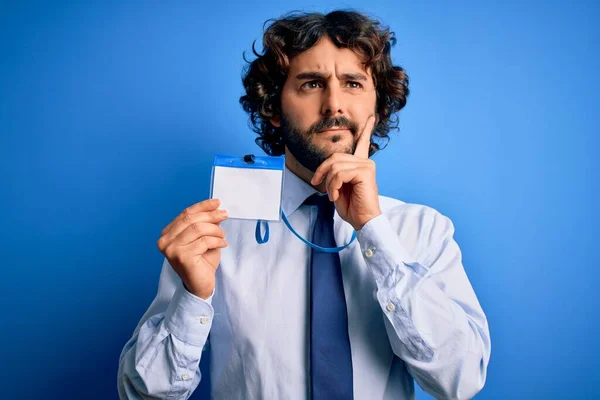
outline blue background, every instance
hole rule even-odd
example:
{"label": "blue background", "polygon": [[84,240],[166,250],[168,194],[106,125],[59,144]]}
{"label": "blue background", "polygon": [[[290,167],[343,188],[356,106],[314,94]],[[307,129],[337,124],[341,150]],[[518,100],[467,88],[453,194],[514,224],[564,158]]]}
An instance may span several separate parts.
{"label": "blue background", "polygon": [[409,72],[411,92],[407,106],[401,113],[401,130],[376,157],[381,194],[432,206],[453,219],[468,274],[490,322],[492,337],[492,357],[481,399],[533,399],[600,398],[598,295],[600,258],[596,243],[600,232],[598,214],[598,134],[599,8],[595,2],[407,2],[374,0],[367,2],[291,2],[273,1],[229,3],[158,2],[132,3],[1,2],[0,9],[0,165],[2,176],[0,203],[0,242],[2,258],[0,348],[3,399],[116,399],[116,376],[119,352],[155,294],[162,258],[155,245],[162,228],[185,207],[207,197],[212,158],[215,153],[260,153],[240,105],[242,55],[261,34],[263,21],[293,9],[326,11],[349,6],[382,18],[399,36],[392,57]]}

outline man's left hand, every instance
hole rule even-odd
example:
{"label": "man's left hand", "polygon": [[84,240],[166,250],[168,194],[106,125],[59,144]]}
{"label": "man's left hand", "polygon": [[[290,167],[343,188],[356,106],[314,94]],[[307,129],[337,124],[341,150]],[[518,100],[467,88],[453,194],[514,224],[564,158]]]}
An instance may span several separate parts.
{"label": "man's left hand", "polygon": [[316,171],[310,183],[315,186],[320,184],[325,177],[326,181],[326,189],[330,199],[334,204],[341,218],[351,224],[357,232],[370,220],[381,214],[376,179],[376,169],[375,162],[369,159],[370,140],[376,117],[370,116],[358,140],[354,154],[335,153],[322,163]]}

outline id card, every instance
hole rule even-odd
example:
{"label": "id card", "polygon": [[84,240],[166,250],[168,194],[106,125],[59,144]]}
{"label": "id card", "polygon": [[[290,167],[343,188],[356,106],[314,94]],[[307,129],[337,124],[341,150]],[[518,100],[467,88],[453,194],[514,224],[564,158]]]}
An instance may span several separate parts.
{"label": "id card", "polygon": [[219,208],[228,210],[228,218],[270,221],[280,221],[281,215],[281,206],[285,157],[259,156],[248,155],[244,156],[226,155],[216,155],[214,161],[212,170],[210,198],[218,198],[221,203]]}

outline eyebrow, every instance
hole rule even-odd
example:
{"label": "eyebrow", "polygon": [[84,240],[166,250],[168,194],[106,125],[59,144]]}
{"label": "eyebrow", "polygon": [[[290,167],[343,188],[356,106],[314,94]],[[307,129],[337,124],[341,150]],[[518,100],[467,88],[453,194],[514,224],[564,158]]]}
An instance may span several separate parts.
{"label": "eyebrow", "polygon": [[[313,72],[309,71],[300,73],[296,76],[296,79],[301,80],[313,79],[315,80],[319,79],[320,80],[325,80],[326,77],[325,74],[318,72]],[[363,74],[359,73],[345,73],[341,75],[342,80],[363,81],[367,81],[367,77]]]}

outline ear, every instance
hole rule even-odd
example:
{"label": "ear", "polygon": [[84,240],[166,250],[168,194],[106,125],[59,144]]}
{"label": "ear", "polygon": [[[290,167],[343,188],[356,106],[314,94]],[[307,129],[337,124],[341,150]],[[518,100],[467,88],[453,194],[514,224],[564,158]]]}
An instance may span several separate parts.
{"label": "ear", "polygon": [[275,127],[278,128],[281,126],[280,117],[281,116],[277,115],[270,119],[271,124]]}

